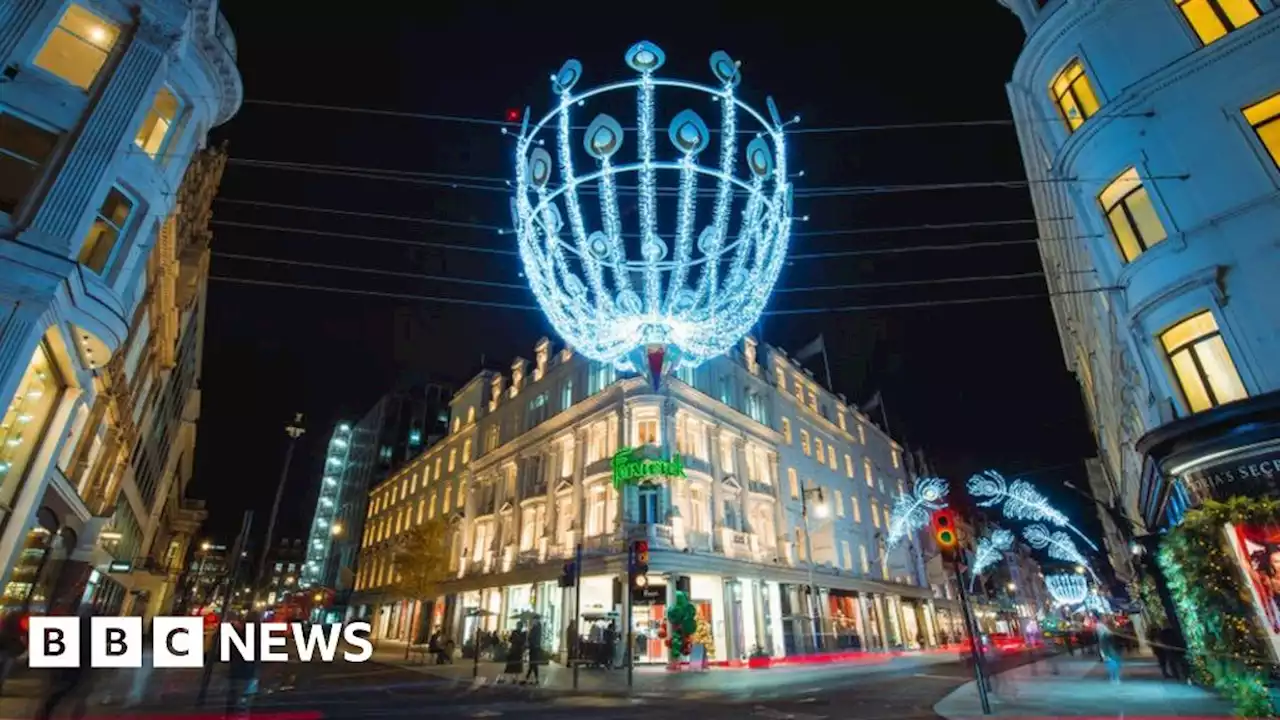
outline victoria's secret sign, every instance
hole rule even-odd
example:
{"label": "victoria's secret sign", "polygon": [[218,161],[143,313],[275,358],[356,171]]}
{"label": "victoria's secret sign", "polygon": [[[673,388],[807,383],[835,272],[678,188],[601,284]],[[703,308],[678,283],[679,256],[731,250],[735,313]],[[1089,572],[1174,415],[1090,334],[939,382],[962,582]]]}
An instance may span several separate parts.
{"label": "victoria's secret sign", "polygon": [[1280,447],[1273,446],[1262,450],[1256,454],[1237,458],[1227,462],[1207,466],[1186,473],[1184,477],[1189,488],[1219,500],[1238,495],[1264,495],[1280,492]]}

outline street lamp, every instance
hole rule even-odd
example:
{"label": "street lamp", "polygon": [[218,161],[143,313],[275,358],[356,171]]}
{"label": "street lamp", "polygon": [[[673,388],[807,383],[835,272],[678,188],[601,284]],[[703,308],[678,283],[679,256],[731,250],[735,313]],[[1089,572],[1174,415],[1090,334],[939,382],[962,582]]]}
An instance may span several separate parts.
{"label": "street lamp", "polygon": [[814,499],[814,515],[820,519],[828,517],[830,510],[827,504],[821,487],[805,488],[801,494],[802,508],[802,515],[805,537],[805,551],[808,562],[808,579],[813,639],[815,650],[819,649],[819,645],[821,634],[820,628],[819,611],[810,533],[809,516],[809,499],[811,494]]}
{"label": "street lamp", "polygon": [[1086,570],[1084,566],[1082,565],[1076,565],[1075,569],[1075,573],[1083,575],[1084,574]]}
{"label": "street lamp", "polygon": [[1017,587],[1016,583],[1012,582],[1008,582],[1010,583],[1007,583],[1007,590],[1011,592],[1015,591]]}
{"label": "street lamp", "polygon": [[331,529],[331,535],[336,537],[337,536],[341,536],[344,531],[343,525],[339,522],[335,522]]}

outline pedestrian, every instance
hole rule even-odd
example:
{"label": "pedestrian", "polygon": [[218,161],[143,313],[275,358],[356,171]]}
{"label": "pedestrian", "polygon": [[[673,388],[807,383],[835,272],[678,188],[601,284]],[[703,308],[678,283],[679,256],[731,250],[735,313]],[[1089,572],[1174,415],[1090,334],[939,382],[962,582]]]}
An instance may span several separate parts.
{"label": "pedestrian", "polygon": [[513,676],[513,683],[520,683],[523,670],[523,658],[527,636],[522,619],[517,624],[515,631],[510,634],[506,662],[503,672],[499,675],[498,682],[502,681],[508,676]]}
{"label": "pedestrian", "polygon": [[[34,720],[48,720],[62,703],[69,699],[73,702],[69,717],[73,720],[80,720],[86,713],[88,699],[93,687],[93,680],[91,667],[90,642],[80,642],[80,659],[76,666],[56,669],[52,673],[46,697],[34,716]],[[92,607],[86,604],[81,606],[78,614],[81,626],[80,633],[82,638],[91,638],[91,623]]]}
{"label": "pedestrian", "polygon": [[154,668],[152,628],[152,624],[144,617],[144,634],[142,640],[141,650],[142,658],[140,667],[134,669],[132,683],[124,704],[125,708],[132,708],[142,703],[146,696],[147,688]]}
{"label": "pedestrian", "polygon": [[618,635],[616,625],[611,619],[604,631],[604,636],[602,665],[607,669],[614,668]]}
{"label": "pedestrian", "polygon": [[1156,659],[1163,678],[1168,678],[1172,677],[1170,663],[1169,650],[1165,645],[1162,637],[1163,629],[1154,626],[1149,629],[1147,636],[1148,642]]}
{"label": "pedestrian", "polygon": [[22,621],[23,615],[18,611],[11,611],[0,618],[0,695],[3,695],[3,687],[16,661],[26,650]]}
{"label": "pedestrian", "polygon": [[1172,626],[1160,628],[1158,639],[1163,648],[1169,671],[1166,676],[1177,681],[1185,681],[1189,679],[1189,671],[1185,658],[1185,651],[1181,646],[1180,639],[1177,632]]}
{"label": "pedestrian", "polygon": [[1104,623],[1100,623],[1097,627],[1099,653],[1106,666],[1111,683],[1120,684],[1121,668],[1120,644],[1119,639],[1113,630]]}
{"label": "pedestrian", "polygon": [[[228,671],[228,683],[225,716],[229,718],[249,715],[254,699],[258,692],[260,683],[258,658],[255,653],[251,660],[244,658],[240,653],[232,650]],[[245,615],[242,626],[248,632],[255,632],[259,617],[258,612],[254,611]]]}
{"label": "pedestrian", "polygon": [[539,666],[542,661],[542,626],[539,618],[533,617],[528,633],[529,667],[524,679],[527,683],[532,677],[534,684],[540,684]]}

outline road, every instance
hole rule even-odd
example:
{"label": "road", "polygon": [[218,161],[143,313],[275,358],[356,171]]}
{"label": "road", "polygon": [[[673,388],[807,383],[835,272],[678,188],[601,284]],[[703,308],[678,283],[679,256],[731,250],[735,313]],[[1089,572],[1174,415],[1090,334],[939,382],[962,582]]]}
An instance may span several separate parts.
{"label": "road", "polygon": [[[972,678],[970,668],[959,662],[943,662],[920,668],[888,668],[852,675],[838,666],[821,666],[795,674],[798,682],[760,692],[740,688],[723,693],[704,690],[673,697],[650,693],[633,696],[565,692],[510,686],[479,686],[435,678],[414,670],[375,664],[294,664],[270,667],[252,716],[265,720],[314,720],[358,718],[394,720],[401,718],[514,718],[540,720],[599,718],[610,720],[720,720],[821,720],[840,718],[875,720],[935,718],[932,706],[953,689]],[[195,674],[188,670],[186,676],[155,676],[151,703],[127,711],[115,703],[99,703],[104,682],[98,682],[99,696],[91,705],[89,714],[100,718],[151,717],[204,718],[220,715],[226,702],[222,683],[217,680],[203,709],[194,705]],[[0,706],[0,718],[32,717],[34,696],[21,705],[22,698],[7,698]],[[1027,655],[1004,659],[1005,664],[1026,662]],[[115,687],[127,685],[127,675],[116,679]],[[778,672],[768,671],[720,671],[727,673]]]}

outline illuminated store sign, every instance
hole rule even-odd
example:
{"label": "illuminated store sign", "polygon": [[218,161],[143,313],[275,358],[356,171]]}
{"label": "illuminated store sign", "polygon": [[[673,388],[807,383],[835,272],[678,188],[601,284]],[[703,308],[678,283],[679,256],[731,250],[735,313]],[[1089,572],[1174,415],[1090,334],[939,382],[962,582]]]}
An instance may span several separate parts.
{"label": "illuminated store sign", "polygon": [[652,459],[639,456],[634,448],[621,448],[613,457],[611,463],[613,483],[615,488],[620,488],[625,484],[635,484],[643,480],[659,477],[686,477],[683,460],[680,454],[675,454],[669,459]]}

